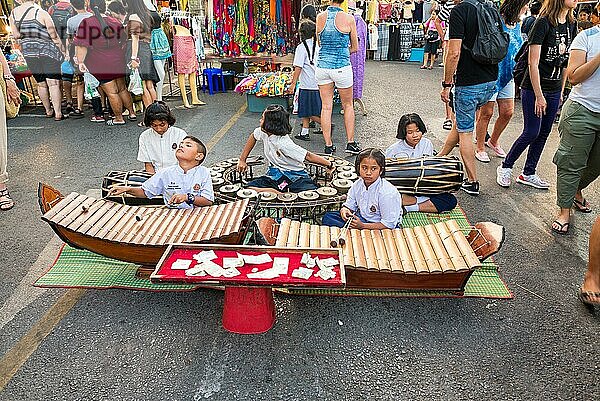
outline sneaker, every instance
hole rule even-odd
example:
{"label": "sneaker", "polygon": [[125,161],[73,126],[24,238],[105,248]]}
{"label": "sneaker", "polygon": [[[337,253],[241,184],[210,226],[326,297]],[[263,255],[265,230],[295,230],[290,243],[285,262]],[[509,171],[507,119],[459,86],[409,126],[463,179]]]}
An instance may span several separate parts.
{"label": "sneaker", "polygon": [[526,185],[531,186],[538,189],[549,189],[550,185],[549,183],[541,179],[537,174],[529,175],[520,174],[516,181],[517,182]]}
{"label": "sneaker", "polygon": [[360,153],[361,149],[358,144],[357,142],[348,142],[345,149],[345,152],[352,154],[356,154]]}
{"label": "sneaker", "polygon": [[479,161],[485,163],[489,163],[490,161],[489,155],[484,151],[480,152],[475,152],[475,158]]}
{"label": "sneaker", "polygon": [[512,177],[512,169],[510,168],[503,168],[501,165],[497,167],[497,182],[500,186],[505,188],[509,188],[511,183]]}
{"label": "sneaker", "polygon": [[308,134],[300,134],[302,133],[294,135],[294,138],[304,141],[310,141],[310,135]]}
{"label": "sneaker", "polygon": [[325,146],[324,151],[325,154],[328,155],[332,155],[336,150],[335,144],[330,146]]}
{"label": "sneaker", "polygon": [[472,182],[467,181],[469,180],[464,180],[462,184],[461,185],[461,189],[470,195],[475,196],[479,195],[479,183],[478,181]]}
{"label": "sneaker", "polygon": [[493,150],[497,157],[504,158],[506,157],[506,152],[498,145],[495,146],[491,144],[489,140],[487,140],[484,144],[492,150]]}
{"label": "sneaker", "polygon": [[99,116],[93,115],[90,120],[92,122],[100,123],[104,123],[106,121],[104,117],[103,116]]}

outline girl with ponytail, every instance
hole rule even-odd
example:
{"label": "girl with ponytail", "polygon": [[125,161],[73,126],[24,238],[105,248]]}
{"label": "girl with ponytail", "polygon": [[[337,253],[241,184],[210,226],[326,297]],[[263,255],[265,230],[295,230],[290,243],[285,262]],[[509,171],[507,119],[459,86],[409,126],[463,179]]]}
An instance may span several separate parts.
{"label": "girl with ponytail", "polygon": [[317,63],[319,49],[316,36],[316,25],[311,19],[302,19],[299,25],[299,34],[301,42],[295,50],[294,64],[294,72],[292,82],[287,92],[293,94],[296,88],[296,85],[299,79],[298,112],[298,117],[302,119],[302,132],[294,137],[306,141],[310,141],[309,130],[310,119],[320,124],[321,102],[318,86],[315,76],[315,67]]}

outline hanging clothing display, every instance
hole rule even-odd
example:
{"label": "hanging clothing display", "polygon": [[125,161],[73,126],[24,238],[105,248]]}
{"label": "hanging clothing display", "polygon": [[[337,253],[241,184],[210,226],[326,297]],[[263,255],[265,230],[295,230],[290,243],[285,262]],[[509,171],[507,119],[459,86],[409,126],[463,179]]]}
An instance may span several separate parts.
{"label": "hanging clothing display", "polygon": [[424,0],[417,0],[415,3],[415,7],[413,15],[413,22],[420,23],[424,21],[423,17],[424,7]]}
{"label": "hanging clothing display", "polygon": [[378,24],[378,45],[376,53],[374,58],[375,60],[384,61],[388,60],[388,53],[390,41],[389,30],[390,25],[386,23]]}
{"label": "hanging clothing display", "polygon": [[356,23],[358,40],[358,51],[351,54],[350,59],[353,72],[353,98],[358,99],[362,98],[365,65],[367,44],[367,25],[363,18],[355,14],[354,18]]}
{"label": "hanging clothing display", "polygon": [[377,51],[378,47],[378,43],[379,37],[377,24],[371,23],[368,26],[368,50],[373,51]]}

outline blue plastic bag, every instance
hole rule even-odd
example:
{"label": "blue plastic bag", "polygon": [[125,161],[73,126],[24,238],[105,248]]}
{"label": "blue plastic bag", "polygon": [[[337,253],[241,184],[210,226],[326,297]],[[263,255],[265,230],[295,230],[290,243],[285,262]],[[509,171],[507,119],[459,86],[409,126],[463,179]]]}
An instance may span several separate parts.
{"label": "blue plastic bag", "polygon": [[74,75],[74,69],[72,65],[69,61],[66,60],[62,62],[61,67],[61,73],[64,75]]}

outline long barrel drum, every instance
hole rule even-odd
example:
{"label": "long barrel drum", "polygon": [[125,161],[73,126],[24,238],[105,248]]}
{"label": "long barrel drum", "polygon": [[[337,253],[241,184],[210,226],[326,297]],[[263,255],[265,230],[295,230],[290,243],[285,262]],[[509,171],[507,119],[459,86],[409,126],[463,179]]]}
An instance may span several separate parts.
{"label": "long barrel drum", "polygon": [[[449,220],[420,227],[397,229],[371,230],[349,229],[342,250],[347,273],[347,286],[359,288],[429,289],[463,291],[468,276],[482,264],[455,220]],[[284,218],[278,228],[275,245],[281,247],[331,247],[330,242],[339,238],[341,229],[336,227],[313,225]]]}
{"label": "long barrel drum", "polygon": [[385,178],[397,188],[401,193],[425,195],[431,195],[449,192],[453,192],[459,190],[464,178],[463,166],[461,161],[457,157],[444,156],[442,157],[427,157],[416,159],[386,159],[386,163]]}

